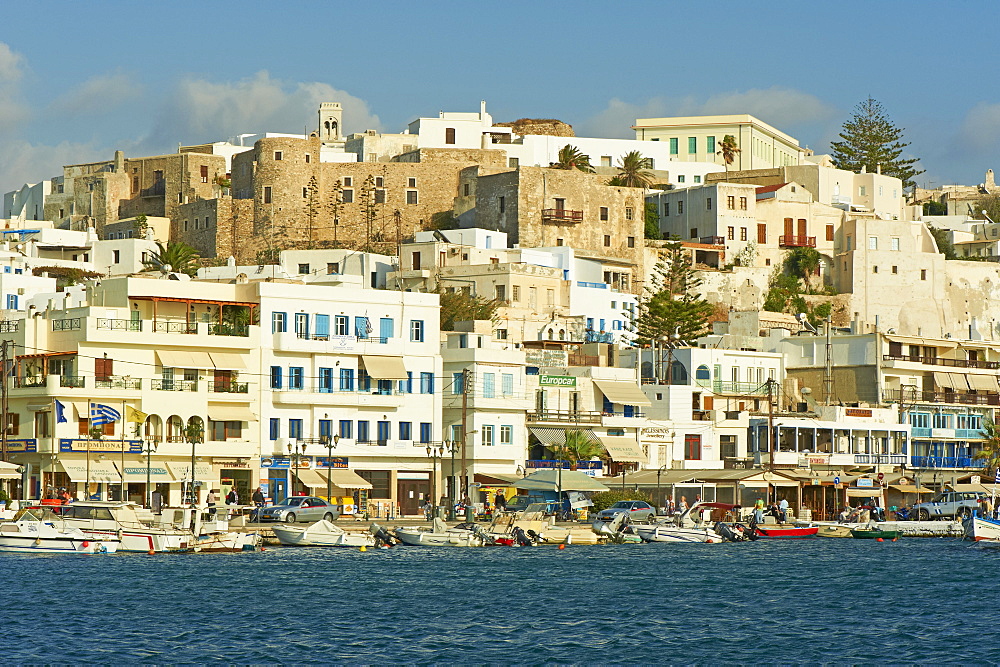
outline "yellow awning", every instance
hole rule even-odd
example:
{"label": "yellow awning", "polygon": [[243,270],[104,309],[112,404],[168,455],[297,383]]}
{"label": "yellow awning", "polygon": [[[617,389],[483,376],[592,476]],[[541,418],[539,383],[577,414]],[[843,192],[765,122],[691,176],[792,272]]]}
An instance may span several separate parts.
{"label": "yellow awning", "polygon": [[323,468],[320,468],[315,471],[324,479],[324,486],[328,472],[334,488],[349,489],[369,489],[373,488],[371,483],[366,480],[355,472],[350,470],[333,468],[328,470]]}
{"label": "yellow awning", "polygon": [[376,379],[393,379],[404,380],[408,378],[402,357],[390,356],[362,355],[362,361],[369,376]]}
{"label": "yellow awning", "polygon": [[0,461],[0,479],[20,479],[22,475],[18,470],[19,466],[8,462]]}
{"label": "yellow awning", "polygon": [[325,475],[320,475],[317,471],[310,469],[302,469],[296,471],[296,476],[302,484],[309,488],[321,488],[325,489],[327,485],[327,481]]}
{"label": "yellow awning", "polygon": [[881,497],[883,491],[881,487],[853,487],[847,489],[847,497]]}
{"label": "yellow awning", "polygon": [[998,383],[996,375],[980,375],[970,374],[965,376],[971,389],[979,391],[998,392]]}
{"label": "yellow awning", "polygon": [[208,415],[210,420],[215,421],[227,421],[250,422],[257,421],[257,416],[247,406],[231,405],[210,405],[208,407]]}
{"label": "yellow awning", "polygon": [[211,352],[209,354],[215,368],[220,369],[246,369],[247,367],[242,355],[233,353]]}
{"label": "yellow awning", "polygon": [[[168,462],[167,467],[177,482],[187,482],[191,480],[191,467],[190,462],[185,463],[175,462]],[[195,468],[196,481],[200,481],[206,483],[213,483],[216,481],[214,473],[210,465],[202,463],[196,463]]]}
{"label": "yellow awning", "polygon": [[637,441],[632,438],[621,436],[599,436],[601,442],[613,460],[619,462],[636,462],[643,463],[647,462],[648,458],[643,452],[641,447]]}
{"label": "yellow awning", "polygon": [[642,391],[636,383],[624,381],[598,380],[594,380],[593,382],[609,401],[615,404],[639,406],[651,406],[651,402]]}
{"label": "yellow awning", "polygon": [[951,388],[960,391],[968,391],[969,385],[966,381],[966,376],[961,374],[938,372],[934,372],[933,375],[935,383],[938,387]]}
{"label": "yellow awning", "polygon": [[121,483],[121,477],[111,461],[103,461],[91,459],[88,466],[86,460],[60,460],[59,463],[72,482],[104,482]]}
{"label": "yellow awning", "polygon": [[160,362],[160,365],[167,368],[180,368],[205,369],[214,367],[212,360],[208,353],[199,351],[167,351],[157,350],[156,354]]}
{"label": "yellow awning", "polygon": [[912,485],[889,485],[889,488],[904,493],[933,493],[932,489],[929,489]]}
{"label": "yellow awning", "polygon": [[937,348],[952,349],[958,347],[958,342],[950,340],[930,339],[912,336],[892,335],[886,335],[885,338],[890,341],[902,344],[928,346]]}

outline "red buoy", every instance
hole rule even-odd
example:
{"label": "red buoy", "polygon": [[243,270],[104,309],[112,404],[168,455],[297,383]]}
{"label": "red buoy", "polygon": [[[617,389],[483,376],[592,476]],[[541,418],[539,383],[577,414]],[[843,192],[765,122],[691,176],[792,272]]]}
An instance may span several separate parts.
{"label": "red buoy", "polygon": [[152,549],[151,548],[148,552],[147,551],[148,555],[155,555],[155,551]]}
{"label": "red buoy", "polygon": [[883,542],[884,540],[884,539],[880,537],[881,538],[877,538],[877,542]]}
{"label": "red buoy", "polygon": [[90,544],[89,541],[83,541],[82,543],[82,547],[86,549],[87,548],[88,548]]}

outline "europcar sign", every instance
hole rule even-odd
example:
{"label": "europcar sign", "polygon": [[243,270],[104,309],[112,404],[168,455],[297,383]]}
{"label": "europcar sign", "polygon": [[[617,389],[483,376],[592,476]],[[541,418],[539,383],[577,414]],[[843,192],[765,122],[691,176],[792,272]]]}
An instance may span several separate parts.
{"label": "europcar sign", "polygon": [[550,375],[539,375],[539,385],[542,386],[567,387],[576,387],[576,376]]}

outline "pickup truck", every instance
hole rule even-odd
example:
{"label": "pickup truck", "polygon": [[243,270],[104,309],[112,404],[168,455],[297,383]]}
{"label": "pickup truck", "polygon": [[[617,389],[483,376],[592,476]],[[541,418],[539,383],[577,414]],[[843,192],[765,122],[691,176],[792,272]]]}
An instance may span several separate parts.
{"label": "pickup truck", "polygon": [[948,491],[940,494],[930,502],[920,503],[913,507],[912,514],[917,520],[926,520],[942,518],[964,518],[972,516],[973,511],[980,508],[979,500],[987,495],[981,492],[962,492]]}

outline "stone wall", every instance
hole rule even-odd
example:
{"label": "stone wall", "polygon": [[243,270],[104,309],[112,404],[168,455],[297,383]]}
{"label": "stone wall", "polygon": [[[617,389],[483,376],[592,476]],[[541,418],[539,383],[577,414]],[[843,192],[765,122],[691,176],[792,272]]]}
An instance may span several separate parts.
{"label": "stone wall", "polygon": [[518,135],[541,135],[565,137],[574,137],[575,134],[572,126],[556,119],[537,119],[523,118],[512,122],[495,123],[495,126],[512,128],[513,132]]}
{"label": "stone wall", "polygon": [[181,153],[168,155],[126,159],[124,169],[128,178],[129,188],[128,198],[121,201],[119,207],[119,217],[132,217],[140,215],[167,217],[175,220],[178,206],[204,199],[212,199],[221,195],[221,188],[214,183],[217,177],[226,173],[226,161],[224,156],[199,153]]}

